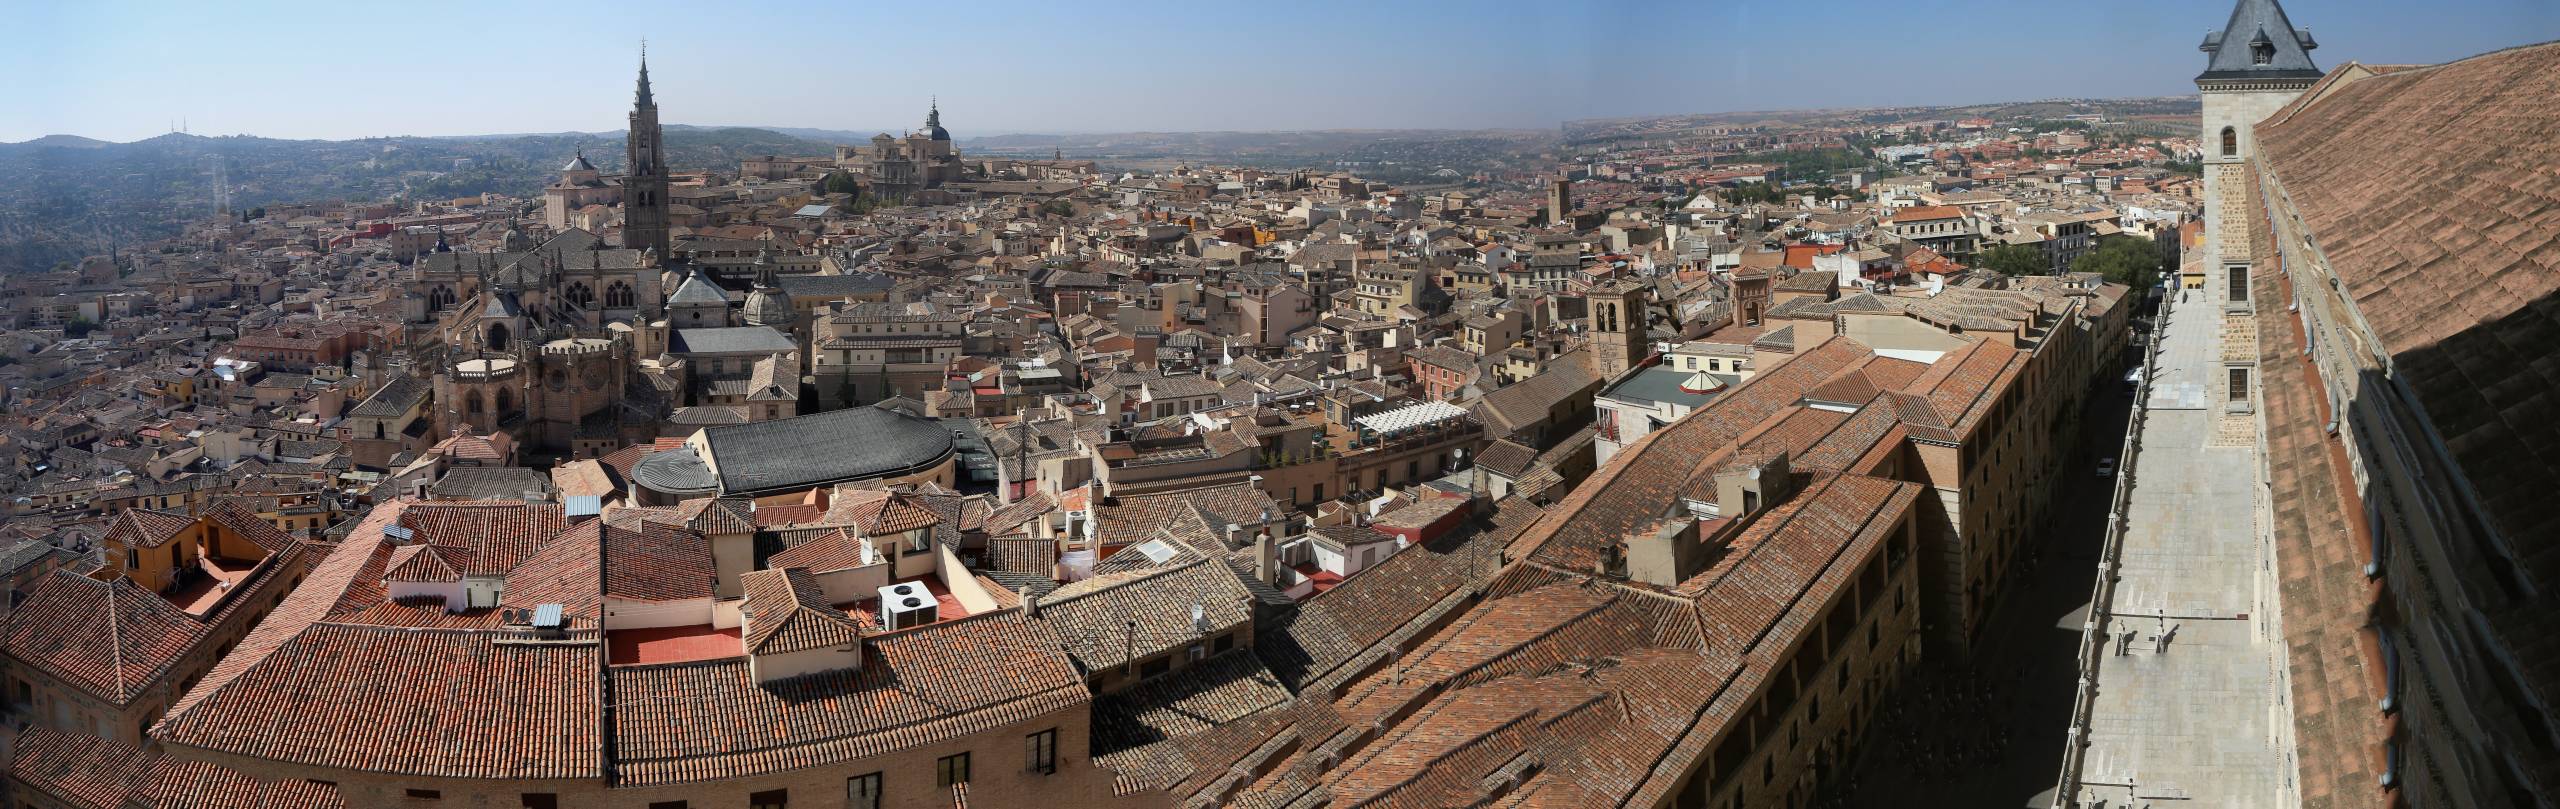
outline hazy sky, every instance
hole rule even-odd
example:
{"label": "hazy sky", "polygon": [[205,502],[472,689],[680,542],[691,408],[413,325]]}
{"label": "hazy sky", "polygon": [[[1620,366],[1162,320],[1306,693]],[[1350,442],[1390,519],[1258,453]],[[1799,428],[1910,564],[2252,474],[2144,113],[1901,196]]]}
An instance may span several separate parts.
{"label": "hazy sky", "polygon": [[[940,96],[947,127],[961,137],[1023,132],[1553,126],[1566,119],[1623,115],[2193,93],[2200,37],[2226,19],[2232,0],[1830,0],[1792,3],[1719,0],[1527,0],[1116,4],[1068,2],[578,3],[525,0],[501,3],[0,2],[15,31],[0,57],[0,143],[60,132],[121,141],[157,135],[183,117],[192,133],[311,138],[621,129],[639,42],[645,36],[666,123],[883,129],[917,127],[930,97]],[[2553,0],[2289,0],[2288,13],[2319,36],[2319,64],[2433,62],[2560,37],[2560,3]]]}

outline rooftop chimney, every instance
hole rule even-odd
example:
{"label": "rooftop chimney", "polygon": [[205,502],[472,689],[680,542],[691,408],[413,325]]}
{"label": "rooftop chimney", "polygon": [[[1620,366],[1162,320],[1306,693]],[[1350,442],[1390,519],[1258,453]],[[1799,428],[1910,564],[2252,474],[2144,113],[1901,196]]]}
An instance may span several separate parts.
{"label": "rooftop chimney", "polygon": [[1257,578],[1267,584],[1277,586],[1281,585],[1279,570],[1279,554],[1278,541],[1266,527],[1254,539],[1255,561],[1255,571]]}
{"label": "rooftop chimney", "polygon": [[1642,530],[1627,538],[1622,559],[1627,578],[1653,585],[1667,587],[1675,585],[1697,571],[1707,557],[1705,545],[1700,536],[1700,521],[1685,509],[1676,506],[1650,530]]}
{"label": "rooftop chimney", "polygon": [[1718,512],[1725,519],[1743,521],[1755,517],[1770,506],[1790,494],[1791,477],[1788,454],[1782,450],[1765,453],[1755,453],[1747,446],[1737,451],[1737,457],[1716,473]]}

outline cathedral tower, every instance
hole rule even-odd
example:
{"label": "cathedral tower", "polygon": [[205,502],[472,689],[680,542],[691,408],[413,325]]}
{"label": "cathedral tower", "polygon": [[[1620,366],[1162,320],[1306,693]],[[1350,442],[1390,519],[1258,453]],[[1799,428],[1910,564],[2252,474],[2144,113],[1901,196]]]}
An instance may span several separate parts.
{"label": "cathedral tower", "polygon": [[652,94],[644,52],[638,75],[634,108],[630,115],[627,133],[627,175],[624,181],[624,215],[623,246],[634,249],[651,249],[662,257],[670,255],[668,183],[659,114]]}
{"label": "cathedral tower", "polygon": [[2294,29],[2277,0],[2238,0],[2224,30],[2208,35],[2199,49],[2208,54],[2208,68],[2195,79],[2202,97],[2205,252],[2204,275],[2190,275],[2181,280],[2189,287],[2213,286],[2207,298],[2227,293],[2231,302],[2245,301],[2252,247],[2253,224],[2248,196],[2248,162],[2254,151],[2254,125],[2295,99],[2323,76],[2307,53],[2318,46],[2307,29]]}

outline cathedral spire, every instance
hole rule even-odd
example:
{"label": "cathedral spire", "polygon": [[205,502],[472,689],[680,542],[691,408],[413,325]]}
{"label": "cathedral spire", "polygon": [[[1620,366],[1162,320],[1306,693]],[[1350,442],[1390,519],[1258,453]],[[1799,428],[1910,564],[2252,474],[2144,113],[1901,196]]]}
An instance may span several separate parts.
{"label": "cathedral spire", "polygon": [[646,57],[646,44],[644,39],[641,45],[640,61],[635,96],[635,106],[643,108],[655,107],[650,82]]}
{"label": "cathedral spire", "polygon": [[928,117],[926,120],[926,125],[927,129],[935,128],[940,126],[938,106],[938,97],[934,97],[930,103]]}

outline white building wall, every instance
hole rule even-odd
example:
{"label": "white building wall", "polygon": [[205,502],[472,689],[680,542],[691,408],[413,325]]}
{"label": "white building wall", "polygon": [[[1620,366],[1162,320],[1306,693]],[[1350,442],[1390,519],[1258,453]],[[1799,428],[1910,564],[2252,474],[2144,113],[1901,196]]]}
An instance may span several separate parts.
{"label": "white building wall", "polygon": [[714,622],[713,599],[708,597],[670,601],[647,601],[607,597],[603,604],[604,614],[603,623],[606,630],[638,629],[704,625]]}

